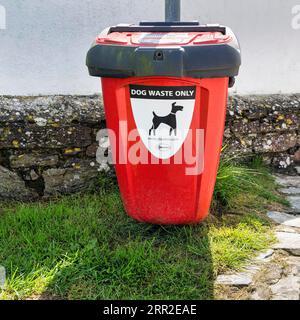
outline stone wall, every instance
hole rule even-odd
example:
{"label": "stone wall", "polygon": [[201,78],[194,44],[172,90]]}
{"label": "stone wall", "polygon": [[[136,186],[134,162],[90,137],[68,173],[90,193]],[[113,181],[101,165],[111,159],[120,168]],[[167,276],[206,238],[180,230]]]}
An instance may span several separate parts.
{"label": "stone wall", "polygon": [[[57,194],[68,194],[94,187],[99,175],[99,166],[96,161],[96,154],[97,148],[96,135],[99,129],[105,127],[105,119],[102,106],[102,99],[97,96],[7,97],[3,95],[0,99],[0,199],[31,200],[53,196]],[[288,168],[295,162],[300,162],[300,95],[287,96],[276,95],[268,96],[230,97],[224,143],[229,151],[235,153],[239,156],[256,154],[262,155],[266,162],[274,167]]]}
{"label": "stone wall", "polygon": [[260,155],[264,158],[266,163],[276,168],[283,169],[287,169],[294,164],[300,162],[300,95],[270,95],[268,96],[246,96],[240,97],[238,96],[230,97],[226,123],[225,142],[232,151],[242,155],[253,154]]}

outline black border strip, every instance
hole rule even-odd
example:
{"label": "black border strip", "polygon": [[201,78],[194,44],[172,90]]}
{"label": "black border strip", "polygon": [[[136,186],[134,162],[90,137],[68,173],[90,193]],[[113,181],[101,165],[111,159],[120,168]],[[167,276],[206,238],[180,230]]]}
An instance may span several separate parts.
{"label": "black border strip", "polygon": [[198,26],[200,25],[198,21],[190,21],[186,22],[180,21],[164,22],[154,21],[156,22],[146,21],[141,21],[139,24],[139,26]]}
{"label": "black border strip", "polygon": [[108,33],[109,34],[115,32],[219,32],[225,35],[226,35],[226,27],[218,26],[183,26],[179,25],[165,26],[153,26],[143,25],[139,26],[133,25],[135,26],[117,26],[111,27]]}

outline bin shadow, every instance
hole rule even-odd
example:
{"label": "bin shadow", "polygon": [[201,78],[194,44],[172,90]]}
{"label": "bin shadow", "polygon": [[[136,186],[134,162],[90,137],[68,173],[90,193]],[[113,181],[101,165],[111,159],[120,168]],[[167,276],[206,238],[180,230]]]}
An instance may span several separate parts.
{"label": "bin shadow", "polygon": [[161,300],[208,300],[214,298],[214,274],[209,235],[209,223],[183,226],[162,226],[139,223],[126,216],[118,191],[113,188],[103,195],[93,194],[89,196],[73,196],[45,204],[22,205],[1,216],[0,260],[8,272],[8,277],[13,277],[12,285],[8,283],[7,295],[16,298],[13,293],[17,290],[26,293],[20,298],[47,300],[54,299],[87,300],[136,300],[140,299]]}

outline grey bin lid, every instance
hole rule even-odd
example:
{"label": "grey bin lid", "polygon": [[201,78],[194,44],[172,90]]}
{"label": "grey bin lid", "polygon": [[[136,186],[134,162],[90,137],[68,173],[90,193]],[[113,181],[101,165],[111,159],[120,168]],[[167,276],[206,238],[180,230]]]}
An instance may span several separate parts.
{"label": "grey bin lid", "polygon": [[180,77],[205,78],[230,77],[233,84],[233,78],[238,75],[241,62],[241,57],[239,44],[237,39],[230,28],[217,25],[200,25],[196,22],[184,23],[152,23],[144,22],[139,25],[120,25],[106,29],[102,34],[104,36],[116,32],[123,33],[155,33],[170,32],[174,33],[179,32],[219,32],[225,35],[231,35],[231,41],[224,43],[165,46],[161,45],[157,46],[131,45],[103,43],[94,43],[87,54],[86,64],[89,70],[90,76],[117,78],[157,76]]}

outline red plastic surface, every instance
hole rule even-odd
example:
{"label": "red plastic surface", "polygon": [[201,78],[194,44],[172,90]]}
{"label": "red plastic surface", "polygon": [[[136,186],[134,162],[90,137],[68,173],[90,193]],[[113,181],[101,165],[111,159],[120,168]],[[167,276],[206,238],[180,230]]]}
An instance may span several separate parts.
{"label": "red plastic surface", "polygon": [[101,35],[96,38],[96,43],[101,44],[111,44],[133,46],[160,46],[193,45],[216,44],[227,43],[231,41],[232,37],[228,35],[224,35],[219,32],[185,32],[187,33],[173,32],[166,33],[162,32],[148,33],[141,32],[127,33],[114,32],[107,35]]}
{"label": "red plastic surface", "polygon": [[[117,163],[115,166],[121,193],[125,208],[128,214],[139,221],[158,224],[185,224],[196,223],[202,220],[208,215],[217,174],[225,121],[227,95],[228,87],[228,78],[201,79],[185,78],[153,77],[135,78],[121,79],[103,78],[102,82],[104,102],[107,122],[107,127],[116,133],[116,150],[113,150],[113,156]],[[170,158],[170,164],[119,164],[120,154],[126,154],[135,142],[128,141],[128,132],[136,128],[131,105],[129,91],[129,84],[135,84],[149,86],[196,86],[196,104],[190,128],[194,132],[197,128],[204,129],[204,155],[196,155],[204,157],[204,171],[199,175],[186,175],[186,168],[188,164],[184,163],[180,165],[173,163],[174,157]],[[119,121],[128,121],[128,129],[125,134],[119,131]],[[150,151],[142,144],[143,152],[147,152],[150,158]]]}

